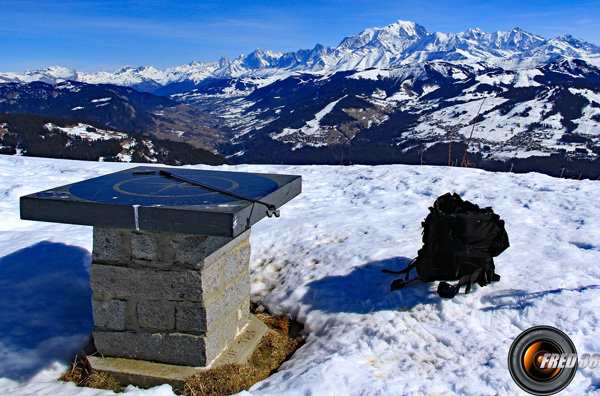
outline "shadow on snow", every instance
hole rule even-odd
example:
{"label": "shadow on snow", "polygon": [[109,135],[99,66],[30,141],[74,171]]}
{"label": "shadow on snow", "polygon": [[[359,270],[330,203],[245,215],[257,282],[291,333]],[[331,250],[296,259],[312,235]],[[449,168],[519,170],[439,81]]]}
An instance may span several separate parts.
{"label": "shadow on snow", "polygon": [[580,293],[589,290],[600,289],[600,285],[589,285],[576,288],[561,288],[536,292],[528,292],[524,290],[516,289],[505,291],[498,293],[489,295],[482,298],[482,302],[490,304],[490,306],[480,309],[483,311],[489,311],[513,309],[521,310],[534,305],[536,300],[555,294],[559,294],[565,292],[576,292]]}
{"label": "shadow on snow", "polygon": [[91,254],[83,248],[58,243],[42,242],[0,258],[0,342],[0,377],[6,377],[17,380],[27,380],[52,363],[58,361],[66,363],[74,357],[86,343],[93,328],[89,274]]}
{"label": "shadow on snow", "polygon": [[[394,310],[406,310],[420,304],[439,303],[439,299],[432,285],[417,281],[408,285],[402,289],[390,292],[390,285],[393,280],[403,275],[381,273],[382,269],[397,271],[406,268],[411,260],[403,256],[384,260],[372,262],[356,267],[349,274],[327,276],[321,279],[310,282],[307,286],[308,290],[302,299],[303,303],[311,306],[311,310],[318,310],[330,313],[338,313],[342,312],[363,314],[377,311]],[[414,269],[411,273],[411,277],[416,276]]]}

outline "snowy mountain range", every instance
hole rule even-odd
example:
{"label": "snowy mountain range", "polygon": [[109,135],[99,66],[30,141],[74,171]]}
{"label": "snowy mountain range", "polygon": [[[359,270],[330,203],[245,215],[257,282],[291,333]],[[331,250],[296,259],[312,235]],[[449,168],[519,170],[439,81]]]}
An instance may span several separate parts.
{"label": "snowy mountain range", "polygon": [[0,82],[25,82],[40,81],[53,84],[63,81],[72,80],[93,84],[111,84],[132,87],[139,90],[151,92],[171,84],[199,84],[205,80],[241,77],[261,77],[273,75],[288,75],[292,72],[329,74],[341,71],[375,68],[384,69],[436,60],[459,61],[473,64],[484,62],[488,65],[513,70],[537,67],[564,57],[584,59],[590,63],[600,66],[600,47],[568,35],[548,40],[517,28],[507,32],[486,33],[479,29],[472,29],[458,33],[428,33],[424,27],[415,23],[400,20],[384,28],[369,28],[357,35],[346,37],[334,48],[318,44],[312,49],[302,49],[296,52],[276,53],[259,49],[231,60],[224,57],[217,61],[206,63],[194,62],[184,65],[161,70],[151,66],[125,67],[114,72],[85,73],[72,69],[55,66],[23,73],[0,73]]}
{"label": "snowy mountain range", "polygon": [[[423,163],[445,165],[470,165],[488,169],[521,172],[535,170],[554,175],[597,178],[600,172],[600,47],[568,35],[548,40],[517,28],[507,32],[486,33],[477,28],[457,33],[428,33],[424,27],[412,22],[399,21],[383,28],[373,28],[343,39],[337,47],[316,46],[312,49],[286,53],[258,50],[231,60],[225,58],[209,63],[193,63],[163,70],[152,67],[123,68],[115,72],[81,73],[75,70],[56,67],[22,73],[0,73],[0,81],[10,86],[15,98],[3,102],[1,111],[14,112],[27,107],[25,95],[18,93],[34,84],[46,83],[45,92],[77,80],[80,86],[120,85],[169,98],[200,113],[184,119],[197,125],[179,137],[193,140],[195,136],[205,136],[196,145],[208,144],[234,162],[285,163]],[[149,115],[170,113],[171,120],[182,112],[167,106]],[[87,104],[73,100],[60,115]],[[181,127],[157,128],[164,138]],[[206,121],[196,122],[195,117]]]}

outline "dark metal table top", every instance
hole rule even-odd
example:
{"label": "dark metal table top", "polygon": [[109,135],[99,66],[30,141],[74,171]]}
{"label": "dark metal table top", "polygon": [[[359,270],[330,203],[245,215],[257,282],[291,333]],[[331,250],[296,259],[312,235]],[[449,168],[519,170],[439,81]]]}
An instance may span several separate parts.
{"label": "dark metal table top", "polygon": [[[236,237],[268,214],[265,205],[236,197],[241,196],[273,205],[276,209],[301,193],[301,176],[292,175],[266,174],[141,166],[20,197],[21,219],[31,220],[166,232]],[[201,187],[202,184],[222,191]]]}

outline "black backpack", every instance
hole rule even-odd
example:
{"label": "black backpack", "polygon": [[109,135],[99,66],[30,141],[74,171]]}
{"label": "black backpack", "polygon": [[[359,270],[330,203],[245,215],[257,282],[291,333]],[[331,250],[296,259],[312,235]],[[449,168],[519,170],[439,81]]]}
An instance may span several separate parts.
{"label": "black backpack", "polygon": [[[500,280],[500,276],[496,274],[493,259],[509,247],[509,239],[504,227],[504,221],[488,207],[482,209],[468,201],[463,201],[459,195],[447,193],[437,198],[428,215],[423,222],[423,246],[418,252],[418,256],[402,271],[383,270],[388,273],[406,274],[405,280],[397,279],[391,285],[391,291],[401,288],[408,283],[418,279],[426,282],[452,280],[458,280],[458,284],[452,285],[441,281],[437,291],[441,298],[454,298],[462,285],[466,285],[465,294],[470,292],[471,284],[476,282],[481,286]],[[417,271],[418,277],[408,281],[410,271],[415,267]]]}

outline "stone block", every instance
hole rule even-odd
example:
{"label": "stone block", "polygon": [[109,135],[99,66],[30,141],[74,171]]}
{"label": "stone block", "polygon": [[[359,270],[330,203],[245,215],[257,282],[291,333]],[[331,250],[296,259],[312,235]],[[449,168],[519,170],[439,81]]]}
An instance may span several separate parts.
{"label": "stone block", "polygon": [[209,365],[223,350],[226,346],[223,339],[221,337],[220,327],[207,334],[205,338],[205,349],[206,359]]}
{"label": "stone block", "polygon": [[237,327],[238,325],[237,331],[239,332],[245,327],[249,320],[250,316],[250,296],[248,295],[242,302],[238,308],[237,315]]}
{"label": "stone block", "polygon": [[163,301],[139,301],[136,308],[137,318],[137,322],[140,327],[144,328],[160,330],[170,330],[174,328],[175,322],[175,308],[174,306]]}
{"label": "stone block", "polygon": [[250,280],[247,271],[246,274],[239,278],[239,280],[224,291],[222,296],[223,302],[223,312],[227,313],[233,310],[237,310],[240,303],[250,296],[251,287],[250,286]]}
{"label": "stone block", "polygon": [[145,233],[133,232],[131,235],[131,242],[132,258],[142,260],[157,260],[158,249],[157,244],[157,238],[156,233]]}
{"label": "stone block", "polygon": [[172,234],[170,238],[170,244],[174,252],[174,262],[178,264],[195,268],[204,259],[207,254],[207,248],[205,243],[207,238],[206,236],[196,235],[176,234]]}
{"label": "stone block", "polygon": [[209,328],[208,326],[207,313],[204,308],[192,307],[177,307],[176,312],[176,329],[180,331],[196,333],[203,333],[207,332]]}
{"label": "stone block", "polygon": [[251,247],[249,243],[249,242],[240,247],[239,252],[239,259],[238,263],[239,267],[239,273],[240,273],[249,268],[249,266],[251,255]]}
{"label": "stone block", "polygon": [[105,300],[92,299],[94,325],[98,328],[114,330],[125,330],[126,305],[127,305],[126,301],[113,299]]}
{"label": "stone block", "polygon": [[176,329],[179,331],[201,334],[210,332],[218,325],[220,321],[228,312],[223,310],[224,302],[222,298],[217,298],[210,305],[206,306],[202,304],[179,306],[176,309]]}
{"label": "stone block", "polygon": [[102,293],[106,293],[122,297],[132,297],[148,299],[160,299],[174,301],[187,301],[200,302],[203,298],[201,274],[196,271],[189,270],[185,271],[163,271],[151,269],[130,268],[108,265],[103,265],[92,263],[90,278],[92,291]]}
{"label": "stone block", "polygon": [[212,238],[210,251],[211,251],[210,255],[205,260],[204,265],[209,265],[213,262],[217,260],[227,253],[235,249],[239,245],[243,244],[250,236],[250,229],[249,229],[236,237],[234,238],[209,237],[209,239]]}
{"label": "stone block", "polygon": [[237,333],[237,325],[236,320],[237,312],[233,312],[233,313],[224,318],[222,322],[222,328],[225,341],[226,345],[229,345],[232,340],[236,337]]}
{"label": "stone block", "polygon": [[93,227],[93,260],[106,261],[112,261],[117,262],[122,260],[121,251],[121,234],[120,229],[115,228]]}
{"label": "stone block", "polygon": [[225,255],[222,261],[223,269],[223,284],[226,285],[228,284],[238,276],[239,272],[240,266],[238,262],[239,260],[238,249],[237,249],[230,252]]}
{"label": "stone block", "polygon": [[204,236],[181,234],[171,234],[170,244],[175,252],[174,261],[177,264],[197,269],[203,268],[212,264],[236,246],[249,238],[250,229],[235,238],[210,236]]}
{"label": "stone block", "polygon": [[207,360],[208,353],[215,354],[213,346],[207,348],[206,337],[177,333],[144,333],[95,331],[93,335],[96,348],[105,356],[145,360],[170,364],[193,366],[204,366],[212,360],[216,355]]}
{"label": "stone block", "polygon": [[202,290],[206,298],[213,294],[221,290],[223,282],[222,279],[222,261],[218,261],[209,266],[201,271]]}
{"label": "stone block", "polygon": [[171,237],[174,234],[157,232],[153,234],[155,234],[157,238],[157,259],[158,259],[157,263],[159,267],[164,269],[168,269],[176,267],[175,263],[174,265],[175,252],[170,243]]}

